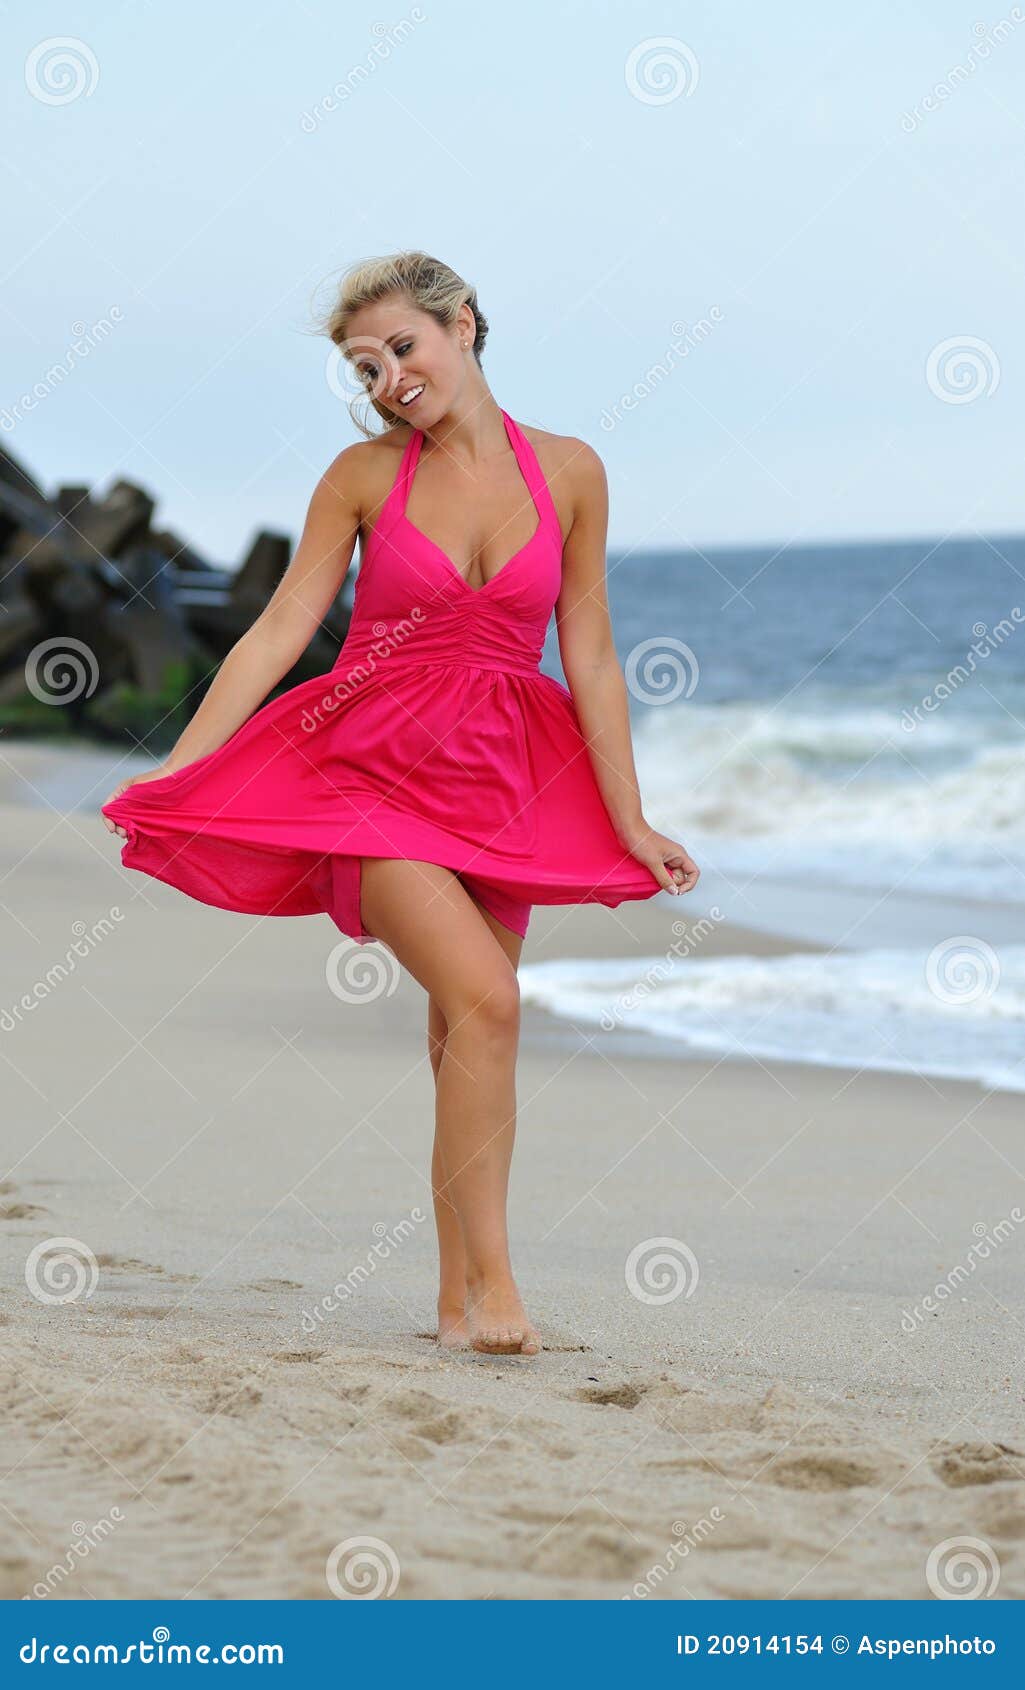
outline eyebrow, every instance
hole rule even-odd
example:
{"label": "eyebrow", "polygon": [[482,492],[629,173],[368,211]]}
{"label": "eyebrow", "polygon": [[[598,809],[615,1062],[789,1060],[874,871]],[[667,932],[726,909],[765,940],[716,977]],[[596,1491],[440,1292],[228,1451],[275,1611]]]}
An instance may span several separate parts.
{"label": "eyebrow", "polygon": [[[403,328],[386,337],[383,343],[385,345],[391,345],[396,341],[413,332],[412,330]],[[374,354],[360,354],[357,362],[367,357],[372,357]]]}

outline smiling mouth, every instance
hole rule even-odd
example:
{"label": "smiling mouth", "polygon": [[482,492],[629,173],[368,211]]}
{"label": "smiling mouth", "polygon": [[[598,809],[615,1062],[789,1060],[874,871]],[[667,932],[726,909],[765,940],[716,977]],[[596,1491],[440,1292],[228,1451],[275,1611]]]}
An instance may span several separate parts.
{"label": "smiling mouth", "polygon": [[412,407],[417,401],[424,391],[425,384],[419,384],[419,386],[409,390],[407,394],[397,401],[400,408],[407,409]]}

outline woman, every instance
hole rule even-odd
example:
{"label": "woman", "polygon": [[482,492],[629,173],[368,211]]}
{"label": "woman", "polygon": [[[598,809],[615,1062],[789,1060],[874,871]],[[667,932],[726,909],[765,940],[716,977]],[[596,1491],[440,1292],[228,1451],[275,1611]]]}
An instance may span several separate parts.
{"label": "woman", "polygon": [[[101,808],[108,828],[126,840],[121,861],[218,907],[267,914],[327,913],[357,943],[380,940],[428,992],[428,1046],[437,1092],[432,1181],[440,1254],[439,1341],[492,1353],[536,1355],[541,1341],[525,1312],[512,1274],[505,1209],[515,1129],[514,1071],[519,1019],[517,968],[532,903],[607,905],[693,888],[700,873],[683,847],[644,822],[634,768],[624,678],[614,651],[605,591],[606,483],[601,460],[583,441],[520,428],[495,401],[480,367],[487,326],[472,289],[445,264],[415,251],[366,262],[348,273],[325,329],[362,381],[386,430],[341,451],[315,487],[298,549],[265,610],[231,651],[171,754],[157,770],[120,785]],[[358,537],[361,559],[349,629],[333,671],[257,708],[301,654],[341,588]],[[553,608],[569,690],[537,668]]]}

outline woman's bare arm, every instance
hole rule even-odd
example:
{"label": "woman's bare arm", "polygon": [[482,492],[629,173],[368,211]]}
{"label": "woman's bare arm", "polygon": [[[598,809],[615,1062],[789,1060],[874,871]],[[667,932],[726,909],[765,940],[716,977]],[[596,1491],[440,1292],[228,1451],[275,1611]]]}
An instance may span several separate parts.
{"label": "woman's bare arm", "polygon": [[[312,495],[300,540],[288,568],[263,611],[227,654],[196,712],[171,751],[155,771],[121,782],[105,803],[134,783],[172,774],[225,743],[250,716],[303,653],[342,586],[354,553],[361,517],[353,455],[361,449],[357,446],[343,450],[321,477]],[[110,831],[119,831],[109,818],[103,817]]]}
{"label": "woman's bare arm", "polygon": [[608,487],[604,467],[597,453],[583,442],[574,441],[565,473],[573,490],[573,521],[564,546],[562,585],[555,612],[562,664],[602,797],[618,839],[628,853],[647,865],[668,891],[691,890],[700,872],[681,845],[652,829],[644,819],[632,748],[627,687],[614,645],[606,591],[606,548],[608,517]]}

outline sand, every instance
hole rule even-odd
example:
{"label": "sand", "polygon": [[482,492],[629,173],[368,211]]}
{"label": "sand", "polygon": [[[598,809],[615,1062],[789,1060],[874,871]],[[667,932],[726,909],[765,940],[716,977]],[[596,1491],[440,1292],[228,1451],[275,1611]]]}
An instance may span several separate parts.
{"label": "sand", "polygon": [[[965,1083],[681,1055],[651,1042],[579,1031],[525,1007],[511,1210],[515,1268],[546,1348],[535,1360],[441,1353],[433,1337],[435,1255],[428,1175],[433,1100],[420,986],[386,965],[384,991],[345,1003],[327,986],[327,965],[340,936],[326,917],[263,920],[209,909],[125,869],[98,816],[25,806],[25,775],[44,794],[58,754],[5,747],[0,795],[4,1145],[0,1213],[4,1297],[0,1306],[0,1597],[334,1597],[373,1569],[395,1599],[928,1598],[958,1576],[959,1540],[971,1538],[980,1587],[998,1599],[1025,1596],[1024,1227],[1020,1097]],[[660,953],[687,900],[534,913],[524,959]],[[56,1295],[31,1251],[62,1237],[86,1247],[85,1289],[71,1302],[45,1301],[26,1285]],[[666,1301],[658,1278],[626,1283],[630,1252],[666,1237],[680,1267]],[[775,953],[781,942],[723,925],[702,949]],[[370,1537],[369,1563],[337,1552],[339,1544]],[[45,985],[77,936],[84,955]],[[42,982],[34,1010],[14,1008]]]}

